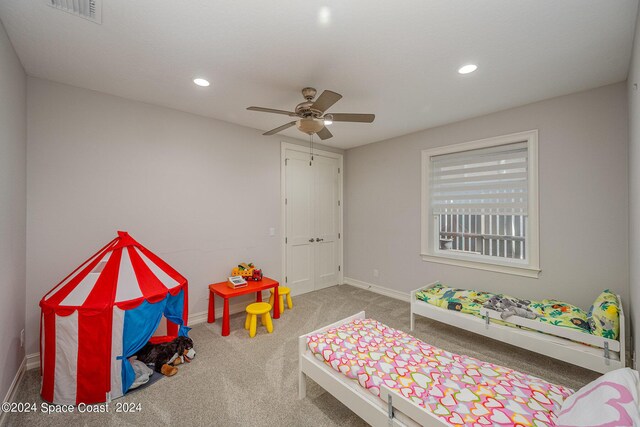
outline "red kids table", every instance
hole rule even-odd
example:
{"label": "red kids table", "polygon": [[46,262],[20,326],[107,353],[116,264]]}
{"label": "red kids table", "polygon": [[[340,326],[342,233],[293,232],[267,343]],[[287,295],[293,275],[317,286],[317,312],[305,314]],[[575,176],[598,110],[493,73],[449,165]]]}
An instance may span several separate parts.
{"label": "red kids table", "polygon": [[273,318],[277,320],[280,316],[278,288],[279,284],[277,281],[263,276],[263,279],[259,281],[248,280],[247,286],[241,288],[233,289],[228,286],[227,281],[209,285],[209,296],[208,323],[215,323],[215,309],[214,294],[224,299],[223,312],[222,336],[228,336],[230,332],[229,321],[229,299],[235,297],[252,293],[256,293],[256,302],[262,302],[262,291],[272,288],[274,293]]}

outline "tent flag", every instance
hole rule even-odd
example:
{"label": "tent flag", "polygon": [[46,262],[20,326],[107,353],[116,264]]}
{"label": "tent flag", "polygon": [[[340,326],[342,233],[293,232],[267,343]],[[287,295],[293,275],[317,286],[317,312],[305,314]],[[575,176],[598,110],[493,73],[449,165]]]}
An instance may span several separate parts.
{"label": "tent flag", "polygon": [[167,303],[167,299],[154,303],[144,302],[134,309],[125,311],[123,333],[123,353],[120,357],[122,358],[122,392],[125,393],[133,383],[135,379],[134,371],[128,359],[141,349],[149,340],[157,328],[161,320],[165,307]]}

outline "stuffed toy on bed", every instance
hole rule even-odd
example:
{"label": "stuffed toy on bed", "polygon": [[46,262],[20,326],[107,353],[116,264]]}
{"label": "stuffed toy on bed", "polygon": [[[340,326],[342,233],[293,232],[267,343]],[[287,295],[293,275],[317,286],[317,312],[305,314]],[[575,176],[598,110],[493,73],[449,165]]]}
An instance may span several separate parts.
{"label": "stuffed toy on bed", "polygon": [[170,342],[157,344],[147,343],[140,351],[136,353],[137,359],[148,365],[152,365],[155,371],[161,373],[166,376],[172,376],[176,374],[178,370],[176,366],[186,362],[190,362],[195,356],[195,351],[193,347],[193,342],[189,337],[179,336]]}
{"label": "stuffed toy on bed", "polygon": [[496,295],[489,299],[484,305],[484,307],[501,312],[500,317],[504,320],[513,315],[529,319],[535,319],[539,316],[529,309],[530,301],[511,298]]}

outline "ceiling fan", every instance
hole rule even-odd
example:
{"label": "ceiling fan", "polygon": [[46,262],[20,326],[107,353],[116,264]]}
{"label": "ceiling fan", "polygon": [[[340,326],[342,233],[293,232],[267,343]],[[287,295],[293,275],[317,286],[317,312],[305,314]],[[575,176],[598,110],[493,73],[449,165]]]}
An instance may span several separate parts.
{"label": "ceiling fan", "polygon": [[317,92],[315,88],[307,87],[302,90],[302,94],[306,101],[297,105],[294,112],[282,110],[252,106],[247,108],[247,110],[273,113],[287,115],[291,117],[297,117],[298,119],[264,133],[263,135],[273,135],[291,127],[295,125],[300,131],[309,135],[317,134],[323,140],[329,139],[334,135],[325,127],[333,122],[352,122],[369,123],[373,122],[375,118],[374,114],[341,113],[325,114],[327,110],[343,97],[334,91],[326,90],[314,101]]}

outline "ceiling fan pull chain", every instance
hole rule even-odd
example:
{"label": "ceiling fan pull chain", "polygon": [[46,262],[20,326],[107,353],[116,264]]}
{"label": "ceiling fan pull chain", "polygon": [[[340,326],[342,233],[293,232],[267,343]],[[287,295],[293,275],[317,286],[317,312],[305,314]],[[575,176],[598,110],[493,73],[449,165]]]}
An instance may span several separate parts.
{"label": "ceiling fan pull chain", "polygon": [[313,156],[313,134],[310,134],[310,161],[309,165],[312,166]]}

